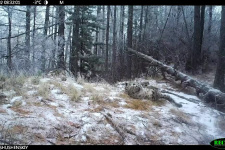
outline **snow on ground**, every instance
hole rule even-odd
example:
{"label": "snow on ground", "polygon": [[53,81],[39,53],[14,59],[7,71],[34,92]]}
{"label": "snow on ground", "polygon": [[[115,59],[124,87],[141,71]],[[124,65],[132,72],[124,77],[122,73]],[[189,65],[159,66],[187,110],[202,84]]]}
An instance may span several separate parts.
{"label": "snow on ground", "polygon": [[[61,81],[61,79],[56,77],[41,78],[39,85],[34,85],[30,82],[25,83],[28,90],[23,96],[15,96],[15,91],[3,91],[10,98],[10,104],[4,104],[0,105],[0,138],[5,137],[6,142],[10,137],[14,137],[14,144],[106,144],[125,144],[129,145],[138,144],[180,144],[184,145],[207,144],[213,139],[225,137],[221,124],[225,125],[225,117],[221,115],[218,111],[206,106],[195,96],[186,94],[177,90],[171,91],[174,93],[184,97],[199,100],[199,103],[194,103],[170,94],[177,102],[182,104],[182,108],[178,108],[167,101],[161,104],[155,103],[148,100],[134,100],[124,93],[124,82],[120,82],[114,85],[110,85],[106,83],[91,83],[77,84],[71,77],[65,81]],[[150,80],[149,83],[161,89],[174,89],[171,85],[167,83],[158,82],[155,80]],[[81,93],[80,97],[76,101],[71,100],[71,96],[77,96],[72,93],[68,93],[69,89],[66,89],[71,83],[77,91]],[[49,88],[46,89],[47,94],[38,90],[41,83],[49,84]],[[19,106],[11,106],[14,101],[23,101]],[[65,87],[66,91],[62,91],[62,86]],[[138,82],[144,79],[137,79]]]}

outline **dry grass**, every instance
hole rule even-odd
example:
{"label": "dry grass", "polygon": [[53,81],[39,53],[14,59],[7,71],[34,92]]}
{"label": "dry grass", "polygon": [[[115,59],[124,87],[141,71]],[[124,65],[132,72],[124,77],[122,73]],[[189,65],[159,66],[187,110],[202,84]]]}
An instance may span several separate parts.
{"label": "dry grass", "polygon": [[34,133],[35,142],[36,141],[41,142],[45,142],[46,140],[44,136],[40,133]]}
{"label": "dry grass", "polygon": [[89,83],[86,83],[82,86],[84,87],[83,92],[96,93],[97,91],[93,86],[93,85]]}
{"label": "dry grass", "polygon": [[24,133],[24,131],[28,130],[26,129],[28,128],[21,125],[16,125],[11,128],[11,132],[18,134],[19,133]]}
{"label": "dry grass", "polygon": [[87,111],[91,112],[99,112],[103,111],[103,106],[97,106],[97,107]]}
{"label": "dry grass", "polygon": [[83,85],[88,82],[83,78],[84,77],[78,76],[77,81],[78,85],[79,84]]}
{"label": "dry grass", "polygon": [[93,93],[90,99],[93,100],[94,103],[103,103],[104,101],[104,96],[101,94],[97,93]]}
{"label": "dry grass", "polygon": [[74,85],[73,84],[69,84],[68,87],[63,86],[62,84],[56,81],[52,81],[52,80],[48,83],[52,84],[60,90],[61,92],[66,94],[70,97],[71,101],[75,101],[76,102],[80,100],[80,97],[82,94],[80,90],[76,89]]}
{"label": "dry grass", "polygon": [[25,82],[25,81],[27,78],[27,77],[20,75],[22,76],[15,77],[11,77],[6,79],[6,83],[5,83],[7,91],[8,90],[16,88],[21,88]]}
{"label": "dry grass", "polygon": [[128,100],[132,98],[128,95],[124,93],[123,93],[119,95],[120,97],[126,100]]}
{"label": "dry grass", "polygon": [[129,108],[139,110],[148,110],[153,106],[161,106],[165,105],[166,102],[164,100],[160,100],[156,101],[146,100],[134,99],[132,98],[128,95],[124,93],[122,93],[121,95],[120,93],[120,97],[124,99],[125,99],[125,100],[127,104],[127,105],[124,106],[127,108]]}
{"label": "dry grass", "polygon": [[67,92],[67,88],[60,83],[56,81],[50,80],[49,83],[52,84],[57,88],[63,93],[66,93]]}
{"label": "dry grass", "polygon": [[41,83],[38,88],[37,93],[36,95],[39,96],[41,96],[45,99],[49,98],[50,90],[50,85],[47,83]]}
{"label": "dry grass", "polygon": [[75,102],[79,101],[82,94],[81,91],[75,88],[74,85],[70,84],[65,92],[69,97],[70,97],[71,101],[75,101]]}
{"label": "dry grass", "polygon": [[22,76],[14,77],[6,78],[5,80],[4,89],[8,91],[11,90],[15,91],[16,93],[10,96],[12,97],[16,95],[23,96],[24,98],[28,98],[28,97],[24,91],[23,88],[24,90],[23,86],[27,77],[20,75]]}
{"label": "dry grass", "polygon": [[188,122],[190,122],[190,117],[181,111],[174,109],[170,109],[170,111],[169,112],[187,121]]}
{"label": "dry grass", "polygon": [[22,109],[17,107],[10,108],[13,110],[13,111],[19,113],[19,114],[28,115],[31,113],[30,111]]}
{"label": "dry grass", "polygon": [[152,106],[152,101],[148,101],[142,100],[135,99],[131,100],[125,102],[128,104],[124,105],[124,107],[137,110],[150,110]]}
{"label": "dry grass", "polygon": [[40,82],[40,77],[36,76],[31,78],[31,83],[35,85],[38,85]]}
{"label": "dry grass", "polygon": [[152,101],[152,105],[159,106],[164,106],[166,104],[166,100],[158,100],[156,101]]}
{"label": "dry grass", "polygon": [[6,110],[5,110],[1,108],[0,109],[0,113],[7,113]]}
{"label": "dry grass", "polygon": [[111,106],[113,106],[111,107],[117,108],[121,106],[119,105],[118,101],[113,101],[107,104]]}

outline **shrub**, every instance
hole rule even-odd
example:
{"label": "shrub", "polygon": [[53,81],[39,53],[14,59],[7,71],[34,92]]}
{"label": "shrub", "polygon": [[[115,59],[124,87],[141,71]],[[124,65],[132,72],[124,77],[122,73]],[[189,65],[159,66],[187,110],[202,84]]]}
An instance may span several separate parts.
{"label": "shrub", "polygon": [[41,83],[38,88],[38,90],[37,95],[41,96],[46,99],[49,98],[50,88],[49,84],[45,83]]}
{"label": "shrub", "polygon": [[38,85],[40,81],[40,77],[36,76],[36,77],[31,78],[31,83],[35,85]]}
{"label": "shrub", "polygon": [[70,97],[71,101],[75,101],[76,102],[80,100],[81,93],[82,92],[77,89],[71,84],[70,84],[67,89],[66,91],[65,89],[65,93]]}

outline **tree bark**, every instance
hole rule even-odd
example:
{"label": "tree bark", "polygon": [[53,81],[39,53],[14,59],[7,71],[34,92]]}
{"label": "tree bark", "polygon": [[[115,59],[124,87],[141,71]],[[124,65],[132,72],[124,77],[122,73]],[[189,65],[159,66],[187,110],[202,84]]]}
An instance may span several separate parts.
{"label": "tree bark", "polygon": [[112,67],[111,65],[112,71],[112,79],[114,83],[117,79],[116,66],[116,54],[117,50],[116,45],[116,18],[117,20],[116,15],[117,9],[115,5],[114,8],[114,12],[113,27],[113,46],[112,61]]}
{"label": "tree bark", "polygon": [[193,42],[192,59],[191,66],[192,74],[195,74],[196,73],[199,66],[199,60],[198,62],[200,55],[201,57],[201,29],[200,12],[200,6],[194,6],[194,38]]}
{"label": "tree bark", "polygon": [[43,73],[45,70],[46,60],[45,56],[46,50],[45,51],[46,47],[45,49],[46,43],[45,42],[47,38],[47,33],[49,21],[49,6],[46,6],[45,20],[44,29],[44,39],[42,43],[42,48],[41,61],[42,65],[41,63],[41,69]]}
{"label": "tree bark", "polygon": [[[128,21],[127,25],[128,23],[127,34],[127,48],[132,48],[132,43],[133,27],[133,7],[134,6],[130,5],[128,7]],[[131,72],[132,66],[131,55],[128,51],[127,56],[127,78],[130,79],[131,79],[132,75]]]}
{"label": "tree bark", "polygon": [[27,10],[26,11],[26,31],[25,42],[26,46],[25,51],[25,68],[28,72],[30,68],[30,31],[29,33],[30,29],[30,22],[31,18],[30,20],[31,13],[31,9],[30,11],[31,7],[30,6],[26,6]]}
{"label": "tree bark", "polygon": [[119,39],[119,58],[118,56],[119,62],[119,72],[118,70],[119,75],[119,79],[122,79],[124,75],[124,52],[123,43],[124,39],[123,36],[124,32],[123,34],[124,30],[124,6],[120,6],[120,24]]}
{"label": "tree bark", "polygon": [[222,6],[221,19],[220,36],[220,43],[218,56],[219,60],[218,58],[216,73],[214,81],[214,87],[219,89],[224,92],[225,92],[225,66],[224,68],[225,64],[225,6]]}
{"label": "tree bark", "polygon": [[108,60],[109,46],[109,27],[110,13],[110,7],[108,4],[107,9],[107,20],[106,35],[106,48],[105,63],[105,71],[107,74],[108,70]]}
{"label": "tree bark", "polygon": [[[95,39],[96,37],[95,42],[95,49],[94,53],[97,57],[98,53],[98,46],[99,32],[99,27],[97,27],[96,30],[96,35]],[[101,16],[99,16],[101,8],[101,6],[97,6],[97,24],[99,24],[99,17]]]}
{"label": "tree bark", "polygon": [[212,20],[212,6],[213,8],[212,4],[210,7],[209,5],[209,16],[208,29],[208,33],[211,34]]}
{"label": "tree bark", "polygon": [[65,53],[65,61],[64,59],[65,63],[66,64],[67,64],[68,54],[69,56],[68,52],[69,54],[69,48],[71,41],[71,35],[72,29],[72,25],[69,26],[69,31],[66,44]]}
{"label": "tree bark", "polygon": [[200,23],[201,29],[200,33],[201,31],[200,35],[201,33],[200,40],[200,53],[201,51],[200,56],[201,56],[199,60],[199,64],[202,64],[202,58],[203,54],[202,56],[203,53],[202,48],[203,38],[204,30],[204,26],[205,12],[205,5],[204,5],[202,6],[201,7],[201,12]]}
{"label": "tree bark", "polygon": [[36,29],[35,31],[36,25],[36,6],[32,6],[34,7],[33,10],[34,8],[33,13],[33,28],[32,43],[33,43],[32,47],[33,53],[32,58],[33,72],[35,69],[35,46],[36,40],[35,42],[35,37]]}
{"label": "tree bark", "polygon": [[11,22],[12,17],[12,13],[10,9],[9,10],[9,6],[7,7],[8,9],[7,8],[8,14],[8,20],[9,26],[8,30],[9,34],[8,32],[7,48],[8,50],[7,57],[8,55],[7,61],[7,65],[9,69],[9,71],[12,71],[12,57],[11,42],[11,30],[12,20]]}
{"label": "tree bark", "polygon": [[[102,17],[102,21],[103,19],[102,26],[106,27],[105,26],[105,7],[103,4],[102,9],[102,14],[103,12]],[[102,41],[105,45],[105,38],[106,34],[105,29],[103,29],[102,34]],[[105,56],[105,47],[103,44],[102,51],[102,55],[104,59]]]}
{"label": "tree bark", "polygon": [[64,21],[65,23],[65,6],[59,6],[59,13],[58,11],[59,17],[59,28],[58,32],[59,36],[58,45],[58,55],[57,62],[58,60],[57,67],[60,69],[65,69],[64,54],[65,38],[64,34],[65,26]]}
{"label": "tree bark", "polygon": [[73,74],[75,77],[76,79],[78,75],[78,68],[79,52],[79,29],[80,21],[79,17],[80,11],[80,6],[74,6],[74,10],[73,25],[73,31],[72,44],[72,48],[70,56],[70,67],[71,67],[70,69]]}

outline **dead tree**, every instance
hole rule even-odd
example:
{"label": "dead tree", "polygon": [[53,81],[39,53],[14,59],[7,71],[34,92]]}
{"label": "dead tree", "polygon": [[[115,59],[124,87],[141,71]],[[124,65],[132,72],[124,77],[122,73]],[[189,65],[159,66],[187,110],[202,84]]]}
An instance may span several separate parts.
{"label": "dead tree", "polygon": [[158,66],[164,72],[165,72],[174,77],[176,81],[181,81],[181,83],[185,83],[186,87],[187,86],[193,87],[196,91],[196,94],[206,102],[212,102],[219,106],[222,106],[222,108],[225,104],[225,93],[222,92],[198,81],[187,75],[177,70],[172,67],[166,65],[159,61],[154,59],[150,56],[148,56],[142,53],[137,51],[130,48],[128,48],[128,51],[135,54],[144,59],[150,62],[151,62],[151,64]]}

